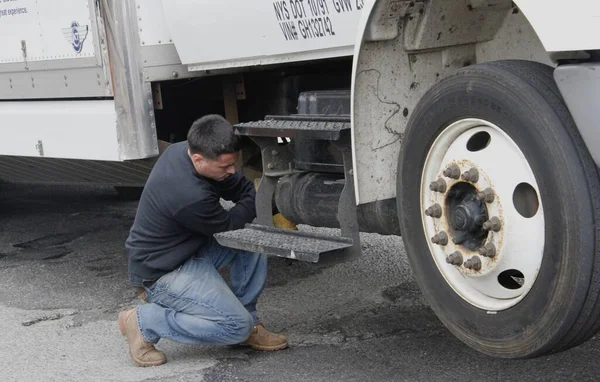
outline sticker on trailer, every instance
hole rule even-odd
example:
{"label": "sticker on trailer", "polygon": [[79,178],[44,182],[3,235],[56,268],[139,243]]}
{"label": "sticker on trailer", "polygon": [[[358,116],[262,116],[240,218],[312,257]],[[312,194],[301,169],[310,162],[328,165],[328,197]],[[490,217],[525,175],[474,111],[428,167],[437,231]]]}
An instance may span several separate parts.
{"label": "sticker on trailer", "polygon": [[80,26],[77,21],[73,21],[70,27],[62,30],[65,37],[72,45],[75,52],[79,53],[82,51],[83,45],[88,33],[89,27],[88,25]]}
{"label": "sticker on trailer", "polygon": [[273,2],[275,16],[283,35],[286,40],[295,40],[320,38],[330,36],[335,36],[334,26],[330,14],[330,8],[339,14],[348,12],[359,11],[364,7],[364,0],[281,0]]}
{"label": "sticker on trailer", "polygon": [[[227,66],[235,62],[258,60],[265,64],[290,59],[290,57],[318,58],[339,55],[351,54],[358,34],[357,28],[364,6],[364,0],[238,0],[203,2],[192,2],[184,0],[162,0],[162,9],[157,9],[152,17],[164,17],[183,64],[198,65],[217,62]],[[190,70],[196,69],[190,65]]]}

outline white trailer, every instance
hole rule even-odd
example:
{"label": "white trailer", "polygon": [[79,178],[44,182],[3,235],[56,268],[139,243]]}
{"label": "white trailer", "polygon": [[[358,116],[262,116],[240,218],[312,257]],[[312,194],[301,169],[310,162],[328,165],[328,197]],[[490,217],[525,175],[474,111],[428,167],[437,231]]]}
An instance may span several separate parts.
{"label": "white trailer", "polygon": [[[257,198],[257,223],[242,230],[216,235],[222,244],[305,261],[349,261],[360,255],[360,231],[402,235],[412,269],[431,307],[450,331],[472,348],[493,356],[515,358],[532,357],[573,347],[593,336],[600,325],[600,177],[600,137],[597,120],[600,92],[600,3],[590,0],[530,0],[240,0],[195,2],[183,0],[72,0],[49,3],[30,0],[3,0],[0,4],[0,116],[5,139],[0,141],[0,179],[7,182],[98,183],[123,187],[142,186],[155,158],[172,142],[183,140],[192,121],[207,113],[223,114],[247,140],[241,165],[249,177],[261,177]],[[273,227],[272,204],[294,223],[341,228],[339,237],[323,237]]]}

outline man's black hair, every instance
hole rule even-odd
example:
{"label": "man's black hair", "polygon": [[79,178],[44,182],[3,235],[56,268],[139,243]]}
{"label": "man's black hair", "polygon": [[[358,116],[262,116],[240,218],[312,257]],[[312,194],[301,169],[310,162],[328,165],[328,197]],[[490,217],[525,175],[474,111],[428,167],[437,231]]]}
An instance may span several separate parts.
{"label": "man's black hair", "polygon": [[194,122],[188,132],[187,139],[190,153],[195,154],[199,154],[210,160],[216,160],[220,155],[225,154],[235,153],[242,149],[241,138],[235,133],[233,127],[226,119],[219,115],[212,114],[201,117]]}

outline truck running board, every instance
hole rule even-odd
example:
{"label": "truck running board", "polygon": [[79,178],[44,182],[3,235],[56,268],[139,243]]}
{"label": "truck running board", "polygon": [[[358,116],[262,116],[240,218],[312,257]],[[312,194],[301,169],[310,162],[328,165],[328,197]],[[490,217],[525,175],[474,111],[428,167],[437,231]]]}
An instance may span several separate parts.
{"label": "truck running board", "polygon": [[298,138],[335,141],[340,139],[340,132],[344,130],[349,130],[351,125],[349,117],[339,117],[317,116],[303,115],[301,116],[293,115],[287,116],[267,116],[266,120],[242,123],[236,124],[235,127],[240,135],[255,137],[283,137]]}
{"label": "truck running board", "polygon": [[[306,92],[299,95],[298,114],[290,115],[267,115],[263,121],[246,122],[233,125],[240,136],[247,136],[260,148],[262,163],[262,177],[256,193],[256,225],[248,225],[244,229],[216,234],[215,238],[223,246],[308,262],[335,263],[351,261],[360,256],[361,250],[356,201],[354,194],[354,178],[352,158],[350,103],[350,91],[329,92]],[[339,236],[325,236],[275,228],[273,221],[273,203],[277,185],[281,179],[300,173],[314,171],[315,166],[321,164],[320,171],[334,169],[336,173],[343,176],[343,187],[339,197],[336,217],[341,231]],[[312,151],[319,152],[313,155]]]}
{"label": "truck running board", "polygon": [[249,224],[243,229],[215,234],[214,236],[218,243],[226,247],[280,257],[288,258],[315,263],[319,261],[320,255],[337,253],[341,254],[345,249],[350,250],[353,246],[353,240],[349,238],[332,236],[318,235],[303,232],[281,229],[260,225]]}

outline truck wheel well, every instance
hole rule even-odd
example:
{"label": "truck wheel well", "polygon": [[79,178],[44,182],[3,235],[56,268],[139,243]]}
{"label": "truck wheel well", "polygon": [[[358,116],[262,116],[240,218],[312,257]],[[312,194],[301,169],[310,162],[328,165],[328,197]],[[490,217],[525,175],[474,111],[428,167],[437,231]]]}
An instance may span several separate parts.
{"label": "truck wheel well", "polygon": [[544,49],[533,28],[523,14],[510,0],[467,2],[460,0],[437,0],[409,2],[408,7],[393,7],[395,1],[379,0],[374,5],[367,21],[354,65],[353,92],[353,131],[357,198],[360,204],[395,197],[396,177],[394,164],[398,156],[405,129],[414,108],[428,89],[447,75],[465,66],[504,59],[520,59],[540,62],[554,66],[558,60],[587,58],[591,56],[584,52],[571,52],[549,55]]}

